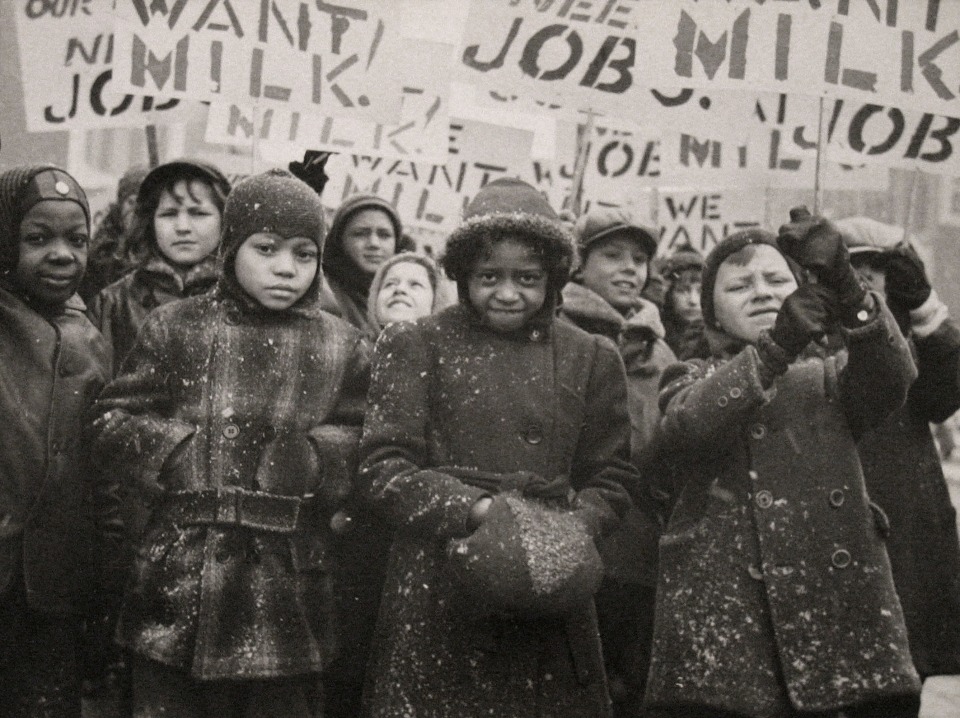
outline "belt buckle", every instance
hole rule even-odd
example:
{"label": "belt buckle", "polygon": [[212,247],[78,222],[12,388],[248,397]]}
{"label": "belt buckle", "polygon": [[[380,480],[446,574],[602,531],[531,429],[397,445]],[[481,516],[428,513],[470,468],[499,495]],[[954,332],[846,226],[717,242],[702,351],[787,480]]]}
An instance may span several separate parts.
{"label": "belt buckle", "polygon": [[236,524],[239,520],[241,495],[235,489],[217,489],[217,498],[216,523],[221,524]]}

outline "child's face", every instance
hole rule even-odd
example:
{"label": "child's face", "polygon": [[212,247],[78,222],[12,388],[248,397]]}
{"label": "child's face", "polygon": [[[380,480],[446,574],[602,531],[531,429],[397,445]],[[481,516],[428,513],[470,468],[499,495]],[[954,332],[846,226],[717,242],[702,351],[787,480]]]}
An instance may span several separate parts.
{"label": "child's face", "polygon": [[636,240],[626,236],[615,234],[598,241],[590,248],[580,272],[582,281],[585,286],[598,294],[620,312],[626,312],[638,305],[641,292],[647,280],[649,257]]}
{"label": "child's face", "polygon": [[215,203],[212,189],[204,182],[183,180],[174,184],[173,191],[164,190],[154,213],[154,231],[158,247],[165,258],[178,268],[187,268],[195,265],[214,252],[220,242],[221,215]]}
{"label": "child's face", "polygon": [[701,272],[697,270],[684,270],[676,280],[670,291],[669,296],[674,314],[686,322],[691,323],[702,319],[701,300]]}
{"label": "child's face", "polygon": [[434,295],[427,270],[422,264],[406,261],[392,265],[385,275],[376,302],[376,314],[382,325],[398,321],[411,321],[429,315],[431,311]]}
{"label": "child's face", "polygon": [[348,256],[364,273],[373,274],[382,263],[395,254],[396,242],[394,227],[386,213],[377,209],[362,209],[351,215],[345,226],[343,236],[343,249]]}
{"label": "child's face", "polygon": [[473,268],[468,279],[468,293],[472,305],[480,314],[485,325],[497,331],[508,332],[522,328],[542,307],[546,298],[548,276],[543,263],[526,243],[512,239],[505,239],[492,245],[486,254],[481,257]]}
{"label": "child's face", "polygon": [[297,302],[309,289],[317,273],[319,252],[316,245],[312,240],[302,237],[284,238],[274,233],[262,232],[249,236],[239,248],[234,264],[237,281],[244,290],[261,305],[272,310],[285,310]]}
{"label": "child's face", "polygon": [[43,303],[52,305],[65,303],[75,292],[82,278],[87,262],[89,235],[84,210],[73,201],[43,200],[32,206],[23,219],[19,228],[19,256],[16,272],[17,282],[24,292]]}
{"label": "child's face", "polygon": [[749,245],[742,250],[725,259],[718,269],[714,291],[714,306],[716,321],[727,334],[750,343],[755,343],[762,330],[772,328],[780,308],[787,296],[797,289],[797,283],[785,259],[775,248],[765,245]]}

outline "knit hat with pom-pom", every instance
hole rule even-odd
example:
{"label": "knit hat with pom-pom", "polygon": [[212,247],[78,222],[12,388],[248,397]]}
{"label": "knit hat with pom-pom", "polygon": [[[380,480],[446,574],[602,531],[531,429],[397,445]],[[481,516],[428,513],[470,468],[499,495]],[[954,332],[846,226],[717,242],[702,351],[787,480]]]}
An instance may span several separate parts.
{"label": "knit hat with pom-pom", "polygon": [[45,200],[68,201],[76,203],[83,209],[89,229],[90,211],[85,193],[74,178],[65,171],[53,165],[37,165],[13,168],[0,174],[0,273],[8,273],[15,269],[19,259],[19,227],[28,211],[36,204]]}
{"label": "knit hat with pom-pom", "polygon": [[[243,180],[234,186],[227,199],[222,220],[222,257],[221,284],[225,286],[229,294],[245,294],[236,281],[234,264],[238,250],[250,236],[259,233],[272,233],[284,238],[301,237],[313,240],[322,258],[325,229],[322,205],[319,196],[308,185],[285,170],[274,169]],[[296,306],[315,302],[322,279],[318,260],[317,276],[305,295],[298,301]]]}

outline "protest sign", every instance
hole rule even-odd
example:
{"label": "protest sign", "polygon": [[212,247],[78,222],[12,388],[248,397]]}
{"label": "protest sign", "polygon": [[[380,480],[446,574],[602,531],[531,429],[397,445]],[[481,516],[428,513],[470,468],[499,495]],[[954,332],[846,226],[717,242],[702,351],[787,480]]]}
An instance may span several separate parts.
{"label": "protest sign", "polygon": [[851,2],[847,0],[810,0],[787,3],[758,0],[731,0],[727,2],[683,2],[647,3],[637,21],[640,38],[634,72],[635,81],[649,85],[668,84],[823,94],[918,109],[944,114],[955,114],[960,85],[960,3],[935,0]]}
{"label": "protest sign", "polygon": [[145,93],[161,93],[204,100],[235,103],[239,108],[253,105],[319,112],[324,115],[359,118],[394,124],[400,119],[403,62],[399,14],[403,5],[389,0],[343,0],[309,3],[296,0],[117,0],[115,79],[123,89]]}
{"label": "protest sign", "polygon": [[529,161],[533,136],[530,131],[453,118],[450,122],[450,157],[444,165],[346,154],[331,156],[326,169],[330,179],[324,191],[324,200],[335,206],[356,192],[372,193],[387,200],[397,208],[405,223],[440,230],[452,231],[460,222],[463,210],[476,191],[489,182],[500,177],[519,175]]}
{"label": "protest sign", "polygon": [[[239,106],[233,103],[212,103],[207,119],[206,142],[255,147],[264,155],[300,154],[305,148],[400,159],[409,159],[438,164],[446,163],[449,140],[448,83],[433,82],[431,88],[404,85],[400,123],[384,124],[369,120],[341,117],[325,117],[319,114],[286,107],[255,108],[249,105]],[[450,58],[451,46],[424,42],[408,48],[409,67],[423,67],[423,72],[412,73],[417,77],[426,77],[429,68],[435,68],[435,77]]]}
{"label": "protest sign", "polygon": [[15,11],[27,131],[38,132],[101,127],[134,126],[184,120],[194,115],[197,107],[175,98],[145,96],[142,91],[135,95],[117,91],[112,66],[115,55],[115,44],[112,29],[112,0],[15,0]]}
{"label": "protest sign", "polygon": [[657,195],[658,207],[657,216],[660,232],[658,255],[669,255],[679,246],[688,245],[705,254],[718,242],[726,236],[740,230],[764,225],[766,205],[765,190],[758,188],[748,189],[736,187],[719,189],[706,189],[662,188]]}

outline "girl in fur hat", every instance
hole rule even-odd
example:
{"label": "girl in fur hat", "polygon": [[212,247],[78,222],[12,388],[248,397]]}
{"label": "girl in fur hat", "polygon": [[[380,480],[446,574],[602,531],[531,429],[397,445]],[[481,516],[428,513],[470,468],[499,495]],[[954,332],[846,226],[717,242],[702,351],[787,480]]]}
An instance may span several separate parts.
{"label": "girl in fur hat", "polygon": [[349,487],[368,379],[366,348],[357,330],[318,308],[324,228],[319,198],[306,184],[279,170],[241,181],[229,198],[224,212],[223,255],[216,291],[162,306],[148,317],[122,373],[105,390],[98,403],[96,449],[104,466],[124,476],[150,510],[119,620],[118,639],[132,653],[134,715],[175,715],[181,718],[315,716],[318,676],[334,651],[327,524]]}
{"label": "girl in fur hat", "polygon": [[[664,372],[660,402],[664,414],[652,445],[664,464],[672,469],[674,506],[660,543],[660,571],[647,702],[657,716],[750,716],[756,718],[916,716],[920,690],[883,540],[890,524],[867,496],[855,440],[899,406],[916,374],[907,345],[880,295],[865,292],[857,280],[838,232],[829,223],[797,210],[778,237],[762,230],[739,231],[719,243],[705,259],[701,304],[713,357],[675,365]],[[825,359],[807,346],[835,330],[845,339],[845,351]],[[817,281],[799,286],[794,261]]]}
{"label": "girl in fur hat", "polygon": [[[613,525],[630,504],[625,486],[632,486],[636,475],[628,462],[630,435],[623,364],[612,342],[553,319],[572,258],[571,240],[551,208],[534,188],[517,180],[496,180],[481,190],[469,205],[463,225],[450,237],[442,266],[458,286],[459,304],[431,317],[389,325],[377,343],[375,369],[362,444],[361,488],[395,531],[365,696],[365,715],[467,718],[492,715],[593,717],[610,715],[592,596],[603,569],[590,539]],[[555,614],[545,605],[562,566],[594,577],[570,585],[576,608]],[[539,522],[526,530],[509,517],[551,506],[555,523],[569,528],[558,534]],[[553,538],[592,552],[596,564],[581,563],[555,543]],[[534,560],[533,573],[525,573],[526,560]]]}

